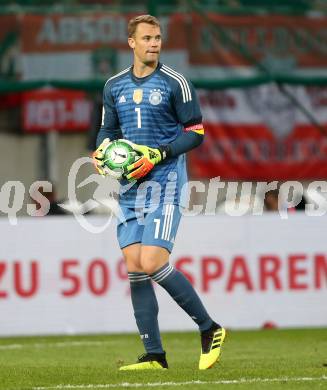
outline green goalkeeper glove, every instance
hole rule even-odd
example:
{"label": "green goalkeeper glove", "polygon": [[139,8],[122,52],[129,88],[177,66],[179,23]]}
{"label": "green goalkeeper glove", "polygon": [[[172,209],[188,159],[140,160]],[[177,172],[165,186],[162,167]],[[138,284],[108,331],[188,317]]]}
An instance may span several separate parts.
{"label": "green goalkeeper glove", "polygon": [[103,176],[110,176],[116,179],[120,179],[121,176],[119,172],[116,172],[108,168],[104,163],[104,152],[111,142],[109,138],[105,138],[103,141],[92,155],[94,165],[99,174]]}
{"label": "green goalkeeper glove", "polygon": [[152,148],[145,145],[140,145],[124,140],[132,146],[134,150],[138,152],[142,156],[136,162],[132,164],[127,167],[127,172],[125,175],[127,179],[131,181],[133,180],[137,180],[147,175],[153,168],[157,164],[164,160],[167,154],[159,148]]}

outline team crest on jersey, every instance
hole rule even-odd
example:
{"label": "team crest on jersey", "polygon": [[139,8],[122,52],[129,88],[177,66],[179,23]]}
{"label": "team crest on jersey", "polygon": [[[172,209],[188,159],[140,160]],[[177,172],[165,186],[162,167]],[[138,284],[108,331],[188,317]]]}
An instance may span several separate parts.
{"label": "team crest on jersey", "polygon": [[133,100],[136,104],[140,104],[142,102],[143,96],[143,90],[141,89],[138,89],[134,90],[133,96]]}
{"label": "team crest on jersey", "polygon": [[149,98],[150,103],[153,105],[157,105],[161,103],[162,99],[162,95],[160,89],[155,89],[151,91]]}

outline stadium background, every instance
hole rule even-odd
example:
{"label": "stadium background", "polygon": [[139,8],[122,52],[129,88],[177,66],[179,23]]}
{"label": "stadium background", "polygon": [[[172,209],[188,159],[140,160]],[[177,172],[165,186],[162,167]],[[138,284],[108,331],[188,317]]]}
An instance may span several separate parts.
{"label": "stadium background", "polygon": [[[76,178],[76,198],[69,199],[69,171],[76,160],[91,153],[101,114],[101,92],[106,79],[130,64],[131,54],[126,44],[126,22],[132,15],[150,13],[161,18],[164,35],[162,61],[190,78],[198,89],[207,136],[203,146],[191,154],[189,164],[192,179],[198,183],[191,195],[191,209],[197,216],[184,218],[172,258],[173,263],[185,272],[198,289],[210,311],[216,313],[228,327],[237,328],[326,326],[327,249],[325,235],[327,206],[325,197],[327,172],[326,157],[327,94],[326,17],[325,1],[271,1],[247,0],[167,1],[160,5],[155,1],[30,1],[0,2],[0,180],[1,192],[0,307],[1,311],[0,336],[32,334],[63,334],[135,331],[129,299],[126,275],[115,239],[114,226],[109,217],[114,204],[105,200],[114,183],[95,178],[92,164],[83,165]],[[290,180],[302,183],[305,192],[302,199],[301,184],[295,184],[296,206],[289,209],[287,219],[282,217],[266,199],[263,216],[256,215],[256,206],[263,201],[263,190],[256,191],[258,181],[283,183]],[[161,307],[162,330],[192,330],[194,325],[158,290]],[[53,192],[43,192],[51,202],[51,214],[64,213],[57,203],[65,203],[65,215],[39,217],[32,206],[40,207],[34,184],[39,179],[53,183]],[[316,216],[309,217],[304,211],[305,203],[310,202],[310,183],[320,180],[320,206]],[[214,202],[207,207],[210,179],[218,176],[227,184],[213,196]],[[86,211],[88,215],[79,221],[74,217]],[[15,200],[21,206],[15,219]],[[106,222],[109,227],[97,234],[88,230],[100,231]],[[237,202],[233,202],[233,192],[238,195]],[[93,198],[97,202],[85,204]]]}

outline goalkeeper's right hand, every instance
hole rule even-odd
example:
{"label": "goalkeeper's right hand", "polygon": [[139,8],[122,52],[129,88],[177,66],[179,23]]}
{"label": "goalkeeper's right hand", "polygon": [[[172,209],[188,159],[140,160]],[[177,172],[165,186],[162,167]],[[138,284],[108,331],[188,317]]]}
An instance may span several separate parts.
{"label": "goalkeeper's right hand", "polygon": [[105,138],[98,148],[93,152],[92,156],[94,165],[99,174],[103,176],[110,176],[118,180],[121,176],[119,172],[116,172],[108,168],[104,163],[104,152],[105,150],[111,142],[109,138]]}

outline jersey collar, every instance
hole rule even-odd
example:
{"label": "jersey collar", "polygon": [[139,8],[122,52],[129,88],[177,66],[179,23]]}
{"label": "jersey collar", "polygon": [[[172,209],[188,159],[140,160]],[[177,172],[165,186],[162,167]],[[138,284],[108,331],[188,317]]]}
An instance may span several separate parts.
{"label": "jersey collar", "polygon": [[143,77],[136,77],[133,73],[133,66],[131,66],[130,71],[130,76],[133,81],[137,84],[139,85],[142,84],[152,78],[160,69],[162,65],[159,61],[158,64],[156,68],[152,73],[147,76]]}

